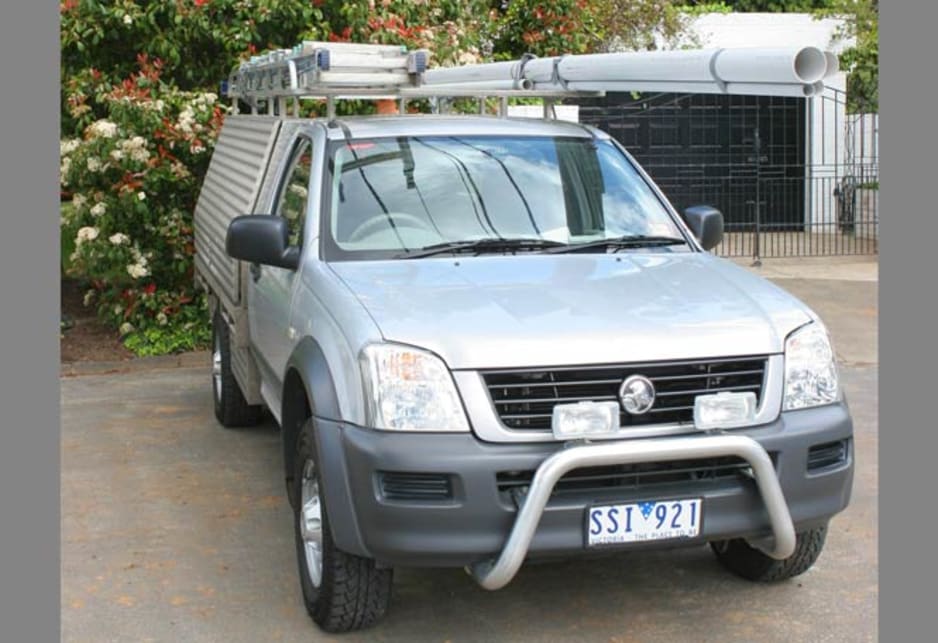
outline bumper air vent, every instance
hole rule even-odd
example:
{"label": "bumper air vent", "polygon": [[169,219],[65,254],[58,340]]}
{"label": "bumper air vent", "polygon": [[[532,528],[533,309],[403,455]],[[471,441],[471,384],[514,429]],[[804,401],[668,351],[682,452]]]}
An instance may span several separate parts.
{"label": "bumper air vent", "polygon": [[403,472],[378,472],[378,482],[381,495],[387,500],[398,501],[445,501],[453,499],[453,486],[451,476],[447,474]]}
{"label": "bumper air vent", "polygon": [[849,452],[849,440],[841,440],[835,442],[825,443],[811,447],[808,452],[807,463],[807,471],[813,471],[836,467],[843,464],[847,461]]}

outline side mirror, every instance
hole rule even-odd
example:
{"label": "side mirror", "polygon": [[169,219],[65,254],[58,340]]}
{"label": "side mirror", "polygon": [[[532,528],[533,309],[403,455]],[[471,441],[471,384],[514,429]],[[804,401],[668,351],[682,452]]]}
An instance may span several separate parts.
{"label": "side mirror", "polygon": [[299,248],[288,246],[289,230],[286,220],[281,217],[272,215],[245,215],[234,218],[229,225],[226,238],[226,252],[233,258],[253,263],[295,270],[299,264]]}
{"label": "side mirror", "polygon": [[713,207],[701,205],[689,207],[684,211],[684,218],[686,223],[705,250],[710,250],[721,242],[723,235],[724,222],[722,213]]}

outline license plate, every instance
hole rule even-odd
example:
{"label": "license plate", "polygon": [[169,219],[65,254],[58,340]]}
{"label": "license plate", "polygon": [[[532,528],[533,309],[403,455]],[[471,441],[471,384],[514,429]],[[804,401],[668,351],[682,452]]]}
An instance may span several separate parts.
{"label": "license plate", "polygon": [[594,506],[588,510],[586,530],[588,546],[696,537],[700,532],[700,526],[702,518],[702,507],[701,498],[693,499],[650,501],[625,504]]}

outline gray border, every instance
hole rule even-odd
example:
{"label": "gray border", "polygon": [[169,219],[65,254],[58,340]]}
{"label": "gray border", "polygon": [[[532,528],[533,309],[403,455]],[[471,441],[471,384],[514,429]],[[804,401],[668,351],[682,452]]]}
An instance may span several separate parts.
{"label": "gray border", "polygon": [[0,274],[3,278],[0,344],[0,406],[2,419],[0,461],[0,639],[12,641],[52,641],[60,639],[59,581],[60,537],[59,504],[59,392],[58,367],[59,282],[57,153],[59,94],[58,2],[4,3],[0,23],[0,76],[5,81],[3,116],[0,120],[0,192],[3,212],[0,236]]}
{"label": "gray border", "polygon": [[882,157],[885,167],[880,210],[888,220],[882,228],[881,282],[879,311],[881,316],[880,381],[885,383],[881,392],[881,465],[886,472],[880,495],[881,590],[880,630],[883,641],[911,641],[934,640],[934,617],[938,563],[935,491],[938,486],[938,430],[934,405],[936,398],[935,366],[938,361],[935,248],[938,237],[938,215],[935,211],[936,157],[938,142],[935,125],[936,81],[935,26],[938,22],[938,3],[917,1],[891,2],[881,14],[881,42],[886,53],[881,59],[881,111],[885,113]]}

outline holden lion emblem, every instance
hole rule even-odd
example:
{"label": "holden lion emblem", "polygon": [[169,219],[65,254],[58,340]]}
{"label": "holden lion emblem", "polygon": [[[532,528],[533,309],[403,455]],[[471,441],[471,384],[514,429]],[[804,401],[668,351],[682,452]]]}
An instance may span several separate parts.
{"label": "holden lion emblem", "polygon": [[641,415],[647,412],[652,408],[655,398],[655,389],[653,384],[647,377],[640,375],[632,375],[625,379],[619,389],[619,398],[624,409],[631,415]]}

